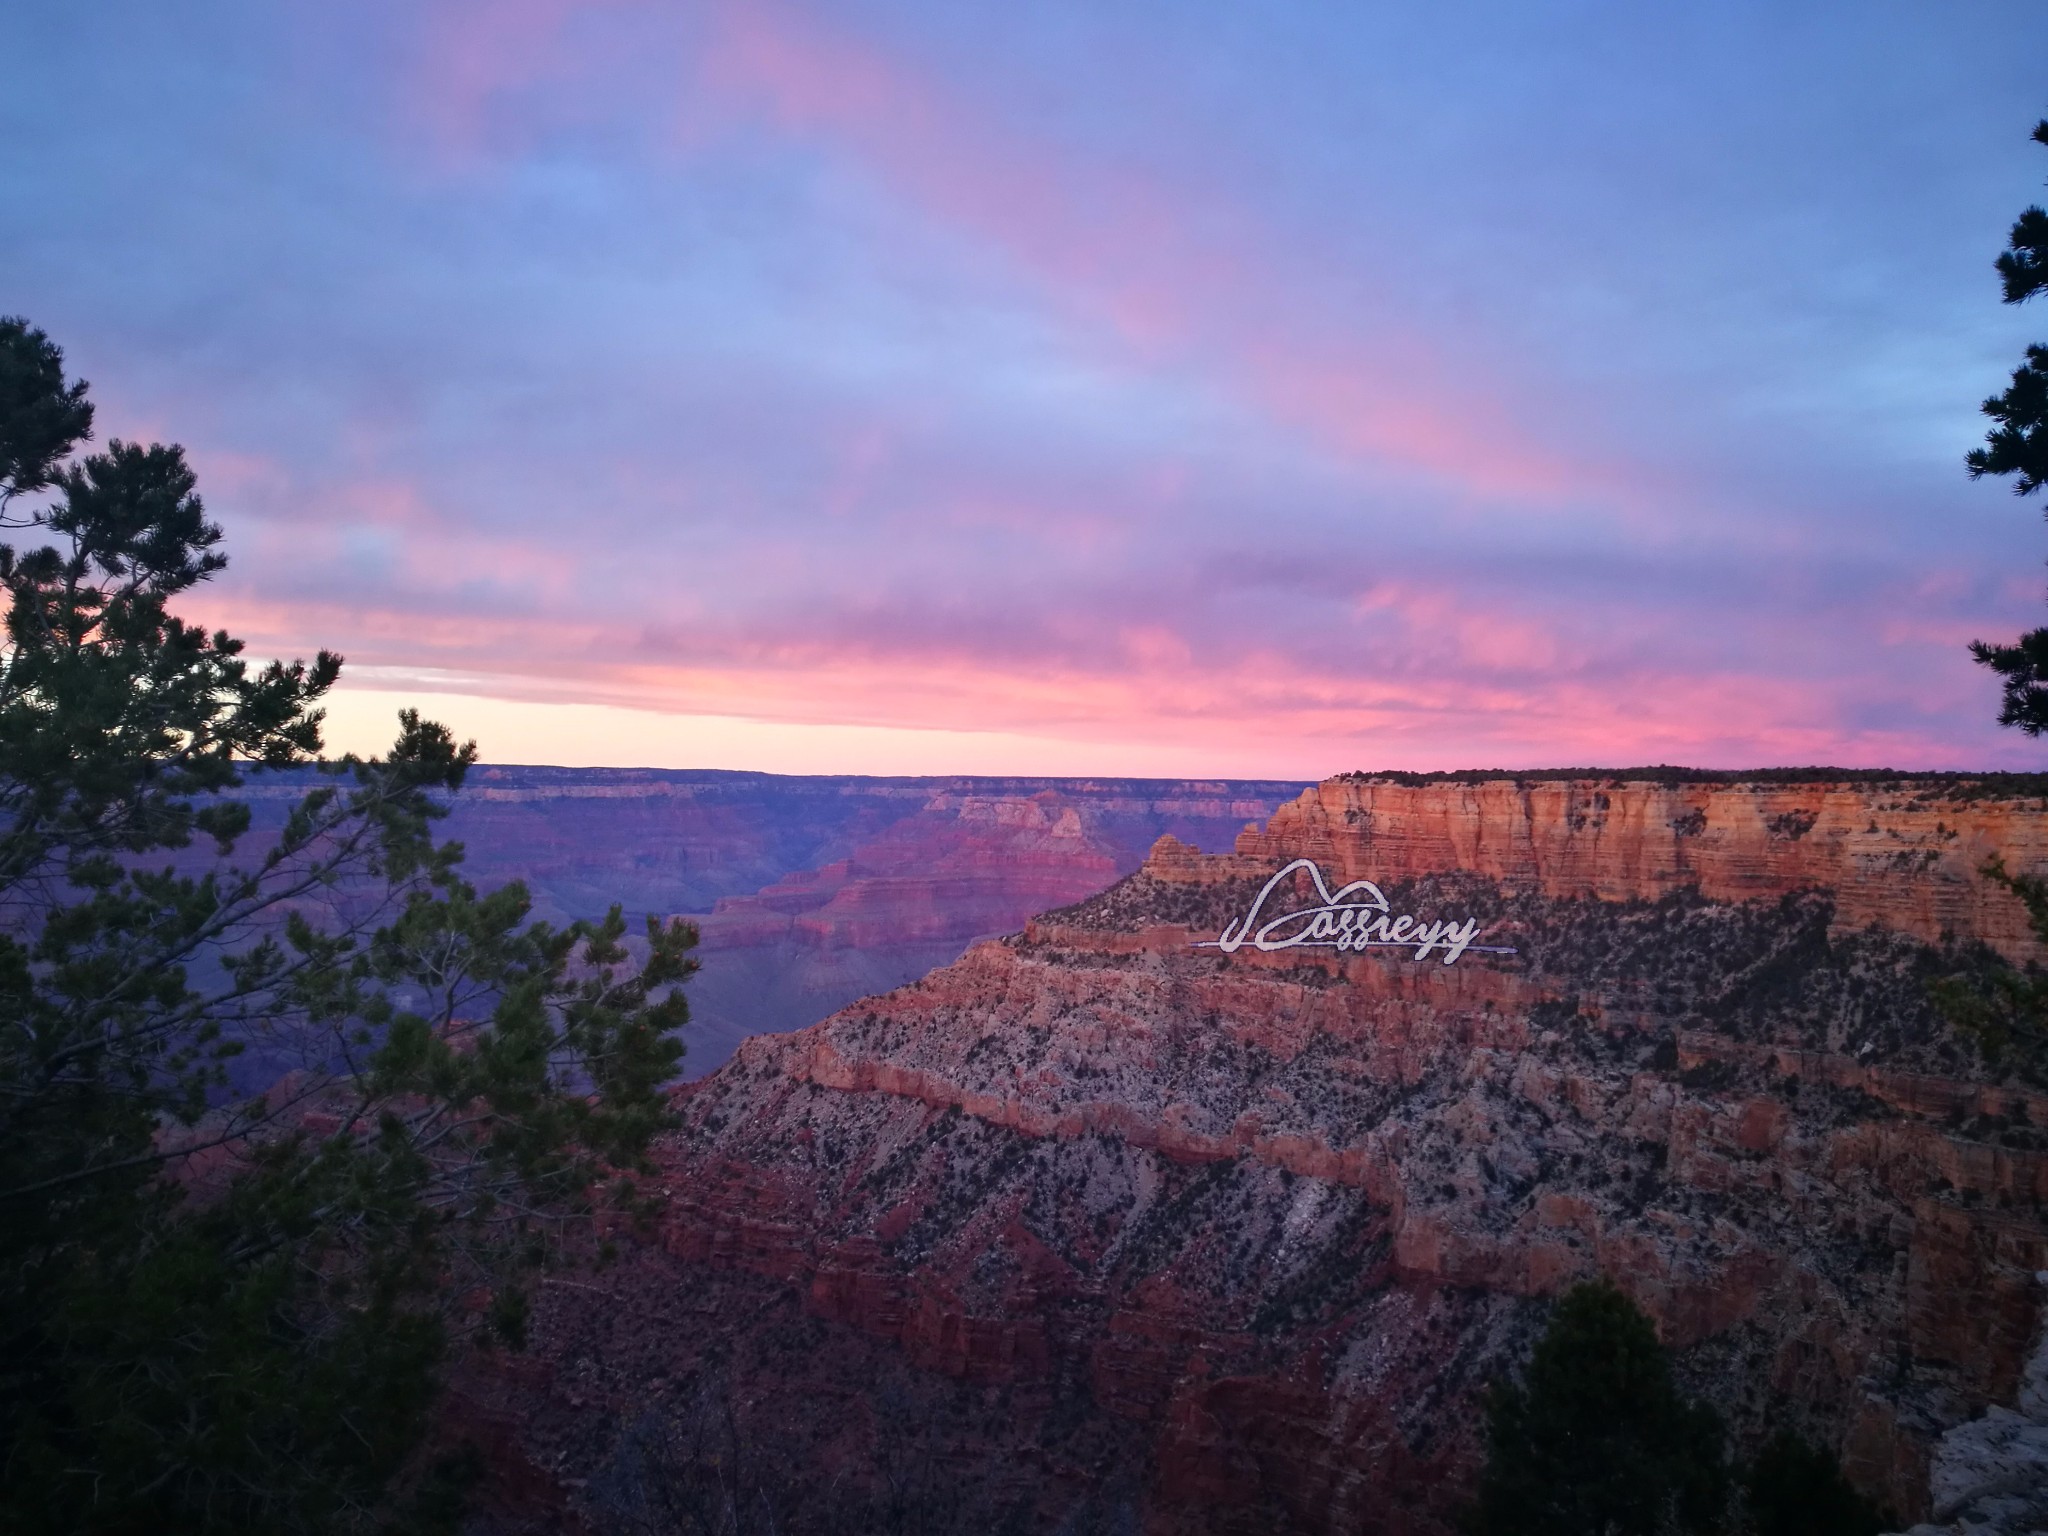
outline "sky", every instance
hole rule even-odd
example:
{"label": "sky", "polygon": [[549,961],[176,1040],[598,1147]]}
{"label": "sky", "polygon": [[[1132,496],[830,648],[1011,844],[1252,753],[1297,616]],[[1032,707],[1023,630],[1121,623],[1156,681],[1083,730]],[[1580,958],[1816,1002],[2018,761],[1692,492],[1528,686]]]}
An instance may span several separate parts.
{"label": "sky", "polygon": [[1997,687],[1963,648],[2044,622],[2043,508],[1960,468],[2026,341],[2048,339],[2048,311],[2001,306],[1991,261],[2048,170],[2028,131],[2048,108],[2048,7],[2027,3],[1264,3],[438,0],[333,4],[14,0],[0,11],[0,309],[44,327],[94,390],[101,436],[183,443],[233,562],[187,609],[271,657],[343,652],[329,744],[374,751],[407,703],[476,737],[486,760],[842,772],[1318,777],[1350,769],[1682,764],[2036,768],[2048,745],[1996,727]]}

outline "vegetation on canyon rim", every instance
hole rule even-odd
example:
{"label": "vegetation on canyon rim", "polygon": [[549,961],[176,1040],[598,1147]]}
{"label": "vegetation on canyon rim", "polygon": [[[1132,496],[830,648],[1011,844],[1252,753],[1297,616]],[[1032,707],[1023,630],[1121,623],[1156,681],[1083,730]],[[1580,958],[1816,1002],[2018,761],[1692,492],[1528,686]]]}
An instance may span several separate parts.
{"label": "vegetation on canyon rim", "polygon": [[1773,1436],[1739,1482],[1728,1463],[1723,1425],[1711,1406],[1683,1398],[1651,1321],[1609,1280],[1582,1283],[1561,1296],[1519,1382],[1497,1382],[1487,1402],[1487,1457],[1468,1527],[1473,1536],[1657,1536],[1663,1532],[1714,1533],[1734,1527],[1764,1536],[1875,1536],[1888,1522],[1846,1482],[1835,1458],[1787,1431]]}
{"label": "vegetation on canyon rim", "polygon": [[340,675],[340,657],[251,669],[234,638],[180,621],[169,604],[226,565],[180,449],[113,442],[86,456],[93,406],[41,331],[0,319],[0,523],[48,543],[0,549],[8,612],[0,656],[0,1386],[0,1526],[19,1532],[426,1530],[448,1512],[456,1467],[416,1455],[451,1339],[519,1336],[524,1282],[572,1218],[630,1194],[630,1172],[667,1113],[659,1090],[678,1065],[693,930],[649,920],[642,959],[629,955],[621,913],[560,929],[530,921],[519,884],[480,894],[460,876],[460,845],[434,842],[433,827],[475,753],[410,711],[388,757],[330,764],[273,838],[251,839],[249,807],[229,796],[247,767],[300,764],[320,749],[320,700]]}

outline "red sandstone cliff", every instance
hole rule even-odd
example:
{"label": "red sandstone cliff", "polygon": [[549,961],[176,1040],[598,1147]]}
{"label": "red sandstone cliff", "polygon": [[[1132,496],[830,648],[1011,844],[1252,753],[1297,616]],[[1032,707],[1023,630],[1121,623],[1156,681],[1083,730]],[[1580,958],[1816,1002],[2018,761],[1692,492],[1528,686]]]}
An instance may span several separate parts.
{"label": "red sandstone cliff", "polygon": [[[660,1399],[654,1388],[720,1349],[783,1385],[776,1426],[823,1457],[879,1371],[905,1371],[984,1520],[1005,1509],[1047,1529],[1114,1484],[1153,1531],[1437,1531],[1475,1460],[1474,1394],[1528,1344],[1547,1294],[1596,1270],[1614,1274],[1657,1318],[1693,1388],[1715,1398],[1743,1435],[1786,1422],[1836,1446],[1855,1478],[1909,1514],[1925,1509],[1928,1451],[1942,1431],[2014,1395],[2040,1316],[2038,1272],[2048,1268],[2048,1096],[1991,1081],[1926,1003],[1925,981],[1960,964],[1974,940],[2025,953],[2020,914],[1972,873],[1991,854],[2024,871],[2048,867],[2048,819],[2039,800],[1958,783],[1720,784],[1336,781],[1314,788],[1218,858],[1165,839],[1138,875],[927,977],[793,1035],[755,1040],[680,1100],[686,1127],[661,1152],[667,1214],[611,1293],[608,1318],[641,1317],[655,1295],[704,1284],[724,1299],[702,1316],[600,1351],[574,1297],[542,1313],[546,1358],[576,1357],[617,1407]],[[1474,916],[1513,956],[1467,955],[1453,967],[1376,954],[1199,950],[1278,864],[1301,855],[1386,886],[1407,911]]]}
{"label": "red sandstone cliff", "polygon": [[[1248,831],[1238,839],[1237,853],[1262,869],[1301,855],[1319,859],[1332,874],[1388,880],[1459,869],[1557,896],[1652,899],[1688,887],[1717,902],[1768,898],[1810,886],[1831,891],[1840,928],[1876,924],[1931,941],[1950,931],[2020,955],[2033,948],[2020,902],[1978,876],[1988,858],[2000,857],[2015,871],[2048,868],[2048,794],[2014,794],[1995,783],[1898,780],[1888,783],[1675,783],[1560,780],[1407,783],[1354,777],[1327,781],[1279,809],[1263,830]],[[1201,878],[1221,877],[1238,866],[1215,862]]]}

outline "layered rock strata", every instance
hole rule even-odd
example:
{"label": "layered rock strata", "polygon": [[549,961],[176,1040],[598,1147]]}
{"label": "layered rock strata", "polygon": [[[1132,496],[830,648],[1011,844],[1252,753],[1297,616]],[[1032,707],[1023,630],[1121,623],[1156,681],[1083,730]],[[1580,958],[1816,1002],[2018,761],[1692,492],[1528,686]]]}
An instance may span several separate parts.
{"label": "layered rock strata", "polygon": [[[1317,858],[1332,874],[1388,880],[1458,869],[1550,895],[1625,901],[1690,889],[1715,902],[1765,899],[1806,887],[1829,890],[1840,927],[1880,926],[1934,942],[1946,934],[1984,941],[2012,955],[2033,953],[2022,904],[1982,879],[1979,871],[1995,856],[2017,871],[2048,867],[2048,784],[2027,778],[1825,781],[1506,779],[1412,783],[1355,776],[1325,782],[1282,807],[1265,827],[1240,837],[1236,852],[1256,869],[1301,856]],[[1206,878],[1228,878],[1238,866],[1205,865]]]}
{"label": "layered rock strata", "polygon": [[[1743,1441],[1785,1424],[1838,1449],[1852,1477],[1907,1519],[1929,1516],[1929,1458],[1944,1433],[2014,1399],[2037,1336],[2048,1255],[2048,1095],[1991,1077],[1928,1004],[1929,980],[2031,951],[2018,906],[1974,872],[1993,855],[2022,872],[2048,867],[2048,818],[2039,799],[1994,783],[1395,782],[1349,779],[1318,786],[1216,857],[1166,839],[1139,873],[921,980],[793,1035],[755,1040],[680,1100],[686,1127],[661,1149],[665,1213],[613,1308],[702,1274],[758,1300],[644,1343],[629,1365],[577,1354],[616,1404],[656,1413],[662,1389],[741,1337],[754,1370],[816,1386],[777,1426],[823,1459],[862,1382],[820,1378],[821,1360],[878,1346],[919,1379],[1002,1396],[1003,1412],[946,1420],[928,1433],[980,1503],[960,1517],[1052,1530],[1115,1485],[1148,1531],[1443,1531],[1477,1461],[1477,1393],[1527,1349],[1550,1295],[1584,1275],[1611,1273],[1652,1313],[1693,1389],[1718,1403]],[[1281,864],[1313,857],[1336,879],[1377,879],[1396,911],[1479,920],[1485,944],[1449,966],[1381,951],[1204,949]],[[746,1320],[792,1307],[812,1331],[783,1349]],[[567,1302],[540,1319],[558,1353],[590,1323]]]}

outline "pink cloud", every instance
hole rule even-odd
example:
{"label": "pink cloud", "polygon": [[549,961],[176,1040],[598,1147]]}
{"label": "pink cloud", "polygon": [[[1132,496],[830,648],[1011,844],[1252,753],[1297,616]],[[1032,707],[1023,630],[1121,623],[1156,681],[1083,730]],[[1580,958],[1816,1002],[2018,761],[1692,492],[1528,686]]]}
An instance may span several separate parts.
{"label": "pink cloud", "polygon": [[1554,500],[1578,491],[1610,495],[1620,488],[1609,471],[1560,458],[1529,439],[1502,405],[1475,389],[1453,407],[1433,377],[1441,367],[1426,347],[1412,341],[1398,346],[1383,341],[1375,345],[1376,366],[1344,357],[1315,358],[1300,350],[1258,346],[1245,360],[1244,388],[1268,414],[1307,433],[1328,450],[1346,458],[1422,471],[1483,494]]}
{"label": "pink cloud", "polygon": [[422,131],[443,169],[471,168],[494,153],[524,149],[540,125],[532,119],[497,111],[508,95],[536,85],[584,86],[600,76],[606,64],[602,56],[573,45],[573,25],[583,17],[651,12],[637,0],[494,0],[485,7],[442,3],[421,8],[421,37],[402,107]]}
{"label": "pink cloud", "polygon": [[[298,570],[320,579],[362,557],[365,545],[374,552],[381,582],[394,592],[404,592],[423,623],[430,623],[434,595],[481,587],[519,593],[526,601],[558,608],[568,606],[576,591],[578,564],[555,542],[477,526],[446,515],[411,483],[393,478],[354,480],[308,492],[295,492],[286,470],[245,455],[225,477],[229,493],[258,493],[263,501],[295,505],[289,521],[253,520],[242,532],[230,557],[239,565],[274,570]],[[217,457],[208,453],[204,464],[210,478]]]}
{"label": "pink cloud", "polygon": [[[1545,593],[1487,597],[1453,582],[1389,576],[1328,602],[1329,630],[1258,624],[1240,633],[1198,588],[1119,618],[1089,598],[1019,606],[1002,595],[1002,573],[956,549],[932,554],[960,586],[873,590],[836,550],[751,537],[707,563],[701,556],[671,600],[650,585],[628,600],[604,563],[617,553],[469,525],[445,513],[416,485],[388,475],[300,493],[282,468],[246,455],[220,465],[231,491],[293,508],[291,521],[251,520],[227,580],[195,595],[196,617],[244,635],[257,655],[305,655],[323,645],[343,651],[354,668],[487,694],[795,723],[1050,734],[1088,744],[1142,739],[1180,744],[1195,759],[1246,740],[1302,743],[1298,773],[1323,772],[1326,752],[1372,752],[1371,761],[1427,766],[1551,759],[1930,761],[1971,672],[1942,621],[1954,584],[1929,571],[1890,615],[1881,638],[1905,650],[1883,679],[1893,717],[1938,722],[1875,733],[1848,725],[1831,649],[1802,647],[1809,676],[1790,676],[1767,645],[1709,647],[1696,673],[1657,629],[1630,629],[1609,604],[1590,630]],[[272,571],[326,573],[311,591],[295,579],[289,601],[265,596]],[[1043,530],[1053,511],[1006,501],[1002,523]],[[369,535],[377,563],[351,581],[337,576]],[[1269,596],[1275,618],[1293,601],[1283,583]],[[735,585],[754,597],[727,605],[718,594]],[[882,562],[899,577],[899,551]]]}
{"label": "pink cloud", "polygon": [[[1085,164],[1036,135],[1002,123],[937,76],[806,11],[770,0],[720,0],[701,11],[702,44],[693,52],[673,38],[650,45],[676,49],[672,111],[677,149],[695,155],[714,151],[735,131],[753,125],[844,157],[939,226],[994,252],[1064,323],[1125,368],[1189,375],[1246,410],[1342,461],[1423,473],[1481,494],[1614,496],[1620,488],[1611,468],[1566,458],[1468,379],[1422,339],[1380,326],[1352,337],[1288,295],[1300,289],[1300,256],[1280,257],[1242,211],[1128,166]],[[575,32],[578,20],[637,9],[587,0],[520,0],[483,14],[438,12],[414,93],[443,150],[473,156],[500,130],[500,100],[538,85],[603,95],[620,61]]]}
{"label": "pink cloud", "polygon": [[1241,218],[1201,218],[1176,191],[1135,172],[1082,167],[1021,135],[1004,132],[929,76],[785,6],[749,3],[722,6],[702,76],[728,112],[755,109],[785,132],[819,138],[857,159],[931,215],[996,247],[1085,319],[1106,320],[1139,364],[1181,361],[1221,345],[1221,357],[1204,357],[1226,386],[1260,412],[1343,457],[1419,469],[1483,491],[1554,496],[1571,489],[1613,491],[1612,476],[1564,461],[1525,435],[1501,406],[1470,386],[1449,392],[1436,381],[1442,365],[1420,338],[1380,336],[1328,353],[1272,332],[1271,296],[1290,286],[1278,265],[1256,253],[1257,238],[1215,239],[1215,225],[1242,230]]}
{"label": "pink cloud", "polygon": [[[747,2],[714,7],[711,40],[694,79],[714,93],[726,114],[762,118],[784,133],[822,140],[854,156],[938,220],[976,235],[1140,347],[1186,335],[1199,296],[1239,285],[1249,277],[1219,250],[1191,246],[1178,235],[1184,221],[1167,191],[1154,181],[1128,172],[1084,171],[1024,137],[1003,132],[929,75],[790,6]],[[686,142],[710,133],[701,98],[691,97],[682,123]],[[1146,264],[1171,248],[1175,270],[1170,284]]]}
{"label": "pink cloud", "polygon": [[790,639],[778,644],[720,644],[711,636],[686,661],[642,660],[632,631],[603,623],[555,619],[483,620],[338,605],[269,604],[211,593],[202,617],[244,633],[259,652],[305,652],[314,633],[347,652],[358,673],[430,692],[440,688],[542,702],[600,703],[665,713],[730,716],[764,721],[1040,735],[1073,742],[1079,771],[1090,747],[1146,742],[1183,750],[1189,767],[1252,740],[1267,742],[1303,776],[1361,762],[1421,767],[1661,760],[1713,763],[1823,760],[1931,765],[1954,760],[1954,750],[1910,728],[1863,729],[1845,722],[1827,684],[1819,681],[1731,672],[1679,673],[1648,666],[1614,668],[1597,678],[1559,671],[1499,681],[1478,661],[1421,673],[1331,672],[1263,647],[1206,663],[1173,631],[1134,627],[1101,666],[1021,664],[961,651],[832,647]]}
{"label": "pink cloud", "polygon": [[1553,622],[1507,612],[1496,602],[1469,603],[1447,588],[1422,586],[1414,582],[1379,582],[1360,595],[1353,607],[1361,614],[1391,613],[1398,616],[1404,631],[1405,650],[1412,656],[1440,655],[1461,666],[1489,672],[1528,673],[1582,664],[1586,657],[1569,653]]}
{"label": "pink cloud", "polygon": [[[1948,619],[1969,594],[1933,578],[1855,633],[1902,648],[1883,679],[1895,716],[1935,723],[1872,731],[1853,723],[1854,674],[1839,633],[1774,664],[1765,621],[1799,642],[1824,626],[1786,612],[1688,649],[1665,633],[1713,622],[1709,602],[1666,617],[1610,574],[1598,624],[1553,592],[1486,601],[1443,579],[1390,574],[1355,596],[1353,630],[1310,633],[1301,605],[1344,609],[1344,587],[1289,577],[1229,595],[1253,613],[1251,649],[1233,649],[1205,592],[1181,600],[1172,560],[1227,556],[1197,543],[1147,557],[1148,513],[1187,499],[1192,472],[1177,464],[1145,465],[1101,496],[925,482],[907,499],[893,475],[918,447],[919,429],[881,405],[823,447],[811,504],[750,527],[752,489],[662,547],[690,569],[674,594],[604,546],[522,535],[456,516],[390,473],[297,498],[274,465],[221,455],[207,461],[208,486],[256,503],[299,503],[291,521],[254,522],[246,547],[257,566],[294,572],[360,563],[366,600],[261,601],[241,585],[206,594],[205,611],[274,654],[336,645],[356,663],[438,687],[780,721],[1052,734],[1083,743],[1143,738],[1185,745],[1191,761],[1250,739],[1298,744],[1304,775],[1359,760],[1425,766],[1552,759],[1936,761],[1938,734],[2008,749],[1986,726],[1957,733],[1958,641],[1989,627]],[[696,14],[700,47],[655,31],[677,154],[710,155],[753,133],[848,166],[930,227],[971,250],[1128,381],[1181,384],[1345,468],[1428,477],[1457,494],[1433,498],[1440,518],[1584,517],[1585,503],[1625,522],[1660,515],[1618,467],[1566,452],[1543,433],[1547,401],[1515,407],[1441,343],[1365,306],[1318,312],[1313,252],[1291,252],[1208,189],[1071,154],[930,70],[790,5],[721,3]],[[518,0],[486,10],[434,10],[416,84],[419,123],[456,172],[529,148],[550,121],[604,109],[622,43],[611,19],[655,17],[655,7]],[[711,493],[674,467],[631,501],[642,514],[700,513]],[[1065,595],[1099,576],[1135,599],[1130,613]],[[359,457],[374,464],[390,442],[365,433]]]}

